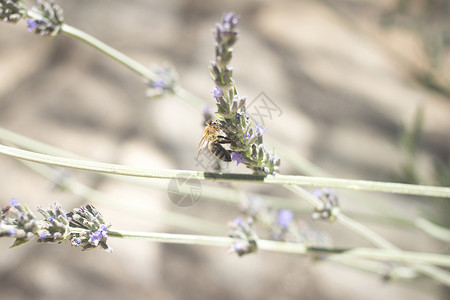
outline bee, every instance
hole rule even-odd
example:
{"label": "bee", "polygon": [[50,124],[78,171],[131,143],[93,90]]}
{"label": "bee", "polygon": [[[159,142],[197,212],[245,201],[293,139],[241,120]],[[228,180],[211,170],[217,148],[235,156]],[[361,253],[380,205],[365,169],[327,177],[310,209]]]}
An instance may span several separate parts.
{"label": "bee", "polygon": [[199,149],[197,159],[201,151],[207,146],[210,151],[218,158],[222,160],[227,162],[231,162],[231,151],[224,148],[222,145],[223,144],[231,143],[232,141],[224,136],[220,135],[222,126],[218,121],[210,120],[206,121],[206,126],[204,130],[204,134],[199,144]]}

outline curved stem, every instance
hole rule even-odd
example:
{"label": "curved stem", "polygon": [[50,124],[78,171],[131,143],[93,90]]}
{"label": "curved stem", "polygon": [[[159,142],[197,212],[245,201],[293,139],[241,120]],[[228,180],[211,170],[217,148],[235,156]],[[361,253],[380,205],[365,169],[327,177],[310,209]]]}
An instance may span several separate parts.
{"label": "curved stem", "polygon": [[62,24],[61,31],[68,35],[76,38],[90,45],[99,50],[105,54],[109,56],[118,62],[124,65],[133,71],[141,75],[145,78],[149,80],[153,81],[157,80],[158,76],[153,72],[146,67],[134,60],[99,40],[88,34],[78,29],[66,24]]}
{"label": "curved stem", "polygon": [[216,173],[182,170],[158,169],[151,169],[136,167],[79,160],[47,155],[18,149],[11,147],[0,145],[0,153],[11,157],[49,165],[110,174],[140,177],[166,179],[206,180],[213,181],[234,181],[263,183],[270,184],[311,186],[320,187],[325,186],[329,187],[350,189],[419,195],[426,196],[450,198],[450,188],[393,183],[343,179],[313,177],[289,175],[261,175],[230,173]]}

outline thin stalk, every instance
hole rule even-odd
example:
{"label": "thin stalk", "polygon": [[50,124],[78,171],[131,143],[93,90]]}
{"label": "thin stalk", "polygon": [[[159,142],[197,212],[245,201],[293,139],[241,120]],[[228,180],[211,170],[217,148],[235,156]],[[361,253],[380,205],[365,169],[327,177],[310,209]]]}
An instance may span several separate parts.
{"label": "thin stalk", "polygon": [[418,218],[414,220],[415,227],[419,228],[431,236],[432,236],[443,241],[448,242],[450,243],[450,230],[444,227],[438,225],[426,219],[422,218]]}
{"label": "thin stalk", "polygon": [[[30,151],[76,159],[87,160],[87,158],[73,153],[35,140],[5,129],[0,127],[0,140],[4,142],[10,143],[16,146]],[[202,186],[202,198],[227,202],[232,203],[239,203],[242,199],[243,196],[241,192],[232,189],[224,188],[217,186]],[[274,208],[287,208],[297,210],[299,205],[289,199],[255,193],[247,193],[247,197],[259,198],[270,201]],[[121,176],[120,180],[134,184],[159,189],[167,189],[167,185],[160,182],[149,181],[144,178],[130,177]],[[180,194],[187,192],[183,190],[179,190]],[[112,175],[103,173],[101,175],[110,176]]]}
{"label": "thin stalk", "polygon": [[[408,264],[425,263],[442,266],[450,266],[450,257],[446,255],[435,254],[431,253],[422,253],[402,251],[401,253],[395,253],[391,251],[380,249],[364,248],[344,249],[309,247],[302,244],[267,240],[257,240],[258,250],[296,254],[320,254],[331,255],[331,257],[335,257],[339,256],[361,258],[379,261],[390,261]],[[231,247],[236,240],[232,238],[226,237],[196,235],[160,233],[137,232],[117,230],[108,230],[108,235],[111,237],[144,239],[157,242],[208,246],[225,247]]]}
{"label": "thin stalk", "polygon": [[78,39],[92,46],[130,69],[140,75],[149,80],[154,81],[158,80],[158,76],[153,72],[143,65],[134,60],[99,40],[88,34],[78,29],[64,23],[61,28],[61,32]]}
{"label": "thin stalk", "polygon": [[380,264],[379,262],[361,259],[353,257],[337,256],[329,256],[326,261],[336,262],[342,265],[355,269],[361,270],[370,273],[380,274],[384,280],[390,280],[406,279],[410,280],[416,278],[417,278],[417,273],[409,267],[396,265],[395,267],[391,267],[390,265],[386,264]]}
{"label": "thin stalk", "polygon": [[219,234],[227,232],[226,226],[222,226],[212,222],[182,214],[160,209],[154,206],[150,209],[134,204],[134,200],[125,204],[125,201],[121,202],[109,195],[93,189],[85,185],[74,179],[65,176],[56,170],[46,166],[38,165],[23,161],[26,166],[46,178],[64,191],[67,191],[84,199],[96,203],[103,203],[122,212],[137,216],[147,220],[158,221],[171,226],[200,233],[209,234]]}
{"label": "thin stalk", "polygon": [[260,183],[284,185],[295,185],[321,187],[325,186],[329,187],[383,192],[408,194],[426,196],[450,198],[450,188],[382,182],[344,179],[327,178],[287,175],[261,175],[229,173],[215,173],[186,170],[152,169],[79,160],[47,155],[18,149],[11,147],[0,145],[0,153],[12,157],[29,161],[62,167],[118,175],[165,179],[177,179],[215,181],[234,181]]}
{"label": "thin stalk", "polygon": [[[434,224],[426,219],[420,218],[412,219],[383,212],[382,216],[370,214],[354,213],[346,212],[349,214],[367,221],[386,224],[387,220],[391,224],[406,226],[414,226],[434,237],[449,242],[450,240],[450,231],[447,229]],[[24,136],[0,127],[0,140],[13,144],[18,147],[28,150],[53,155],[85,160],[86,158],[73,153]],[[242,192],[216,186],[202,186],[202,198],[233,203],[238,203],[242,197]],[[248,193],[248,197],[259,198],[270,202],[273,207],[278,208],[285,208],[304,213],[310,213],[309,209],[301,209],[298,202],[293,203],[292,199],[265,195],[257,193]],[[158,189],[167,188],[166,184],[162,185],[160,183],[146,180],[142,178],[131,177],[119,177],[122,181]],[[180,194],[186,191],[179,190]],[[107,173],[102,175],[109,176]]]}

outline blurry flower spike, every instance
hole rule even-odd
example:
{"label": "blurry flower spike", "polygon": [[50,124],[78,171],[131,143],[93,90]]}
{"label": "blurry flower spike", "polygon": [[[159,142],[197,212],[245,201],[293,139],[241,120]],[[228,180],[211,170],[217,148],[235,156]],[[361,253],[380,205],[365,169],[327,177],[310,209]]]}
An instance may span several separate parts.
{"label": "blurry flower spike", "polygon": [[293,221],[294,215],[292,211],[287,209],[282,209],[278,211],[277,222],[280,227],[284,229],[287,229],[291,222]]}
{"label": "blurry flower spike", "polygon": [[21,19],[25,17],[27,13],[27,6],[24,0],[0,0],[0,19],[6,22],[16,23],[17,22]]}
{"label": "blurry flower spike", "polygon": [[237,216],[233,221],[229,223],[230,232],[229,232],[228,236],[234,239],[233,245],[229,250],[230,252],[234,252],[241,256],[248,254],[253,253],[257,251],[257,241],[258,237],[252,227],[252,219],[245,220]]}
{"label": "blurry flower spike", "polygon": [[50,36],[54,37],[59,33],[64,20],[63,17],[63,11],[60,6],[56,4],[54,0],[36,0],[37,6],[31,7],[32,17],[30,16],[27,22],[28,24],[28,31],[44,36]]}
{"label": "blurry flower spike", "polygon": [[152,67],[153,72],[156,74],[157,78],[156,80],[149,80],[148,84],[149,88],[148,88],[146,93],[148,98],[155,98],[163,95],[166,93],[173,93],[178,80],[178,75],[173,66],[168,63],[165,63],[161,66],[156,66]]}
{"label": "blurry flower spike", "polygon": [[331,221],[331,222],[335,220],[334,211],[339,208],[339,203],[338,198],[335,192],[327,187],[322,189],[318,189],[313,192],[314,196],[321,200],[323,204],[321,208],[315,208],[315,212],[311,216],[313,220],[322,219],[327,220]]}

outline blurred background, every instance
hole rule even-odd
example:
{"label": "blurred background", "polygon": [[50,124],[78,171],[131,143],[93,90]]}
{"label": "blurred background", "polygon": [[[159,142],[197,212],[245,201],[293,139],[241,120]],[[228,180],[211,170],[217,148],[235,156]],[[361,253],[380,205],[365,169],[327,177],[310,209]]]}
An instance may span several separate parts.
{"label": "blurred background", "polygon": [[[307,174],[286,156],[304,157],[335,177],[416,183],[449,186],[450,176],[450,4],[448,0],[234,1],[167,1],[59,0],[66,23],[87,32],[149,67],[169,62],[177,69],[180,85],[207,101],[214,112],[208,64],[214,57],[212,30],[225,11],[233,11],[240,15],[240,35],[232,61],[235,81],[240,94],[253,101],[263,92],[282,112],[266,120],[268,148],[280,146],[281,174]],[[307,257],[263,252],[239,258],[220,248],[161,244],[138,240],[109,239],[113,254],[98,250],[83,252],[69,245],[37,244],[35,240],[14,249],[9,248],[13,240],[3,238],[0,242],[0,299],[124,299],[387,299],[448,299],[450,290],[428,278],[405,281],[384,282],[381,274],[370,274],[325,261],[319,262]],[[26,22],[16,24],[0,23],[0,127],[97,161],[153,168],[203,170],[195,159],[203,128],[203,111],[171,95],[155,99],[146,98],[146,84],[140,77],[89,46],[63,34],[54,39],[27,33]],[[151,181],[157,188],[138,186],[119,180],[71,170],[59,170],[68,178],[75,179],[103,194],[91,201],[62,189],[18,161],[0,155],[0,203],[3,208],[14,196],[34,210],[35,205],[47,206],[58,200],[66,210],[90,203],[94,204],[115,229],[182,233],[227,234],[227,222],[240,215],[237,204],[213,201],[204,196],[193,207],[181,208],[170,203],[165,180]],[[341,193],[340,202],[344,212],[370,212],[359,200],[380,204],[412,220],[420,215],[448,228],[450,207],[445,200],[372,193],[345,193]],[[240,188],[281,197],[293,207],[300,206],[296,218],[327,233],[337,247],[372,246],[338,224],[311,220],[309,206],[285,189],[244,183]],[[405,250],[449,253],[449,245],[432,238],[417,229],[379,219],[359,218],[368,227]],[[249,172],[243,167],[232,164],[228,172]],[[200,217],[209,223],[193,223],[188,217]],[[201,183],[205,186],[229,187],[218,183]]]}

